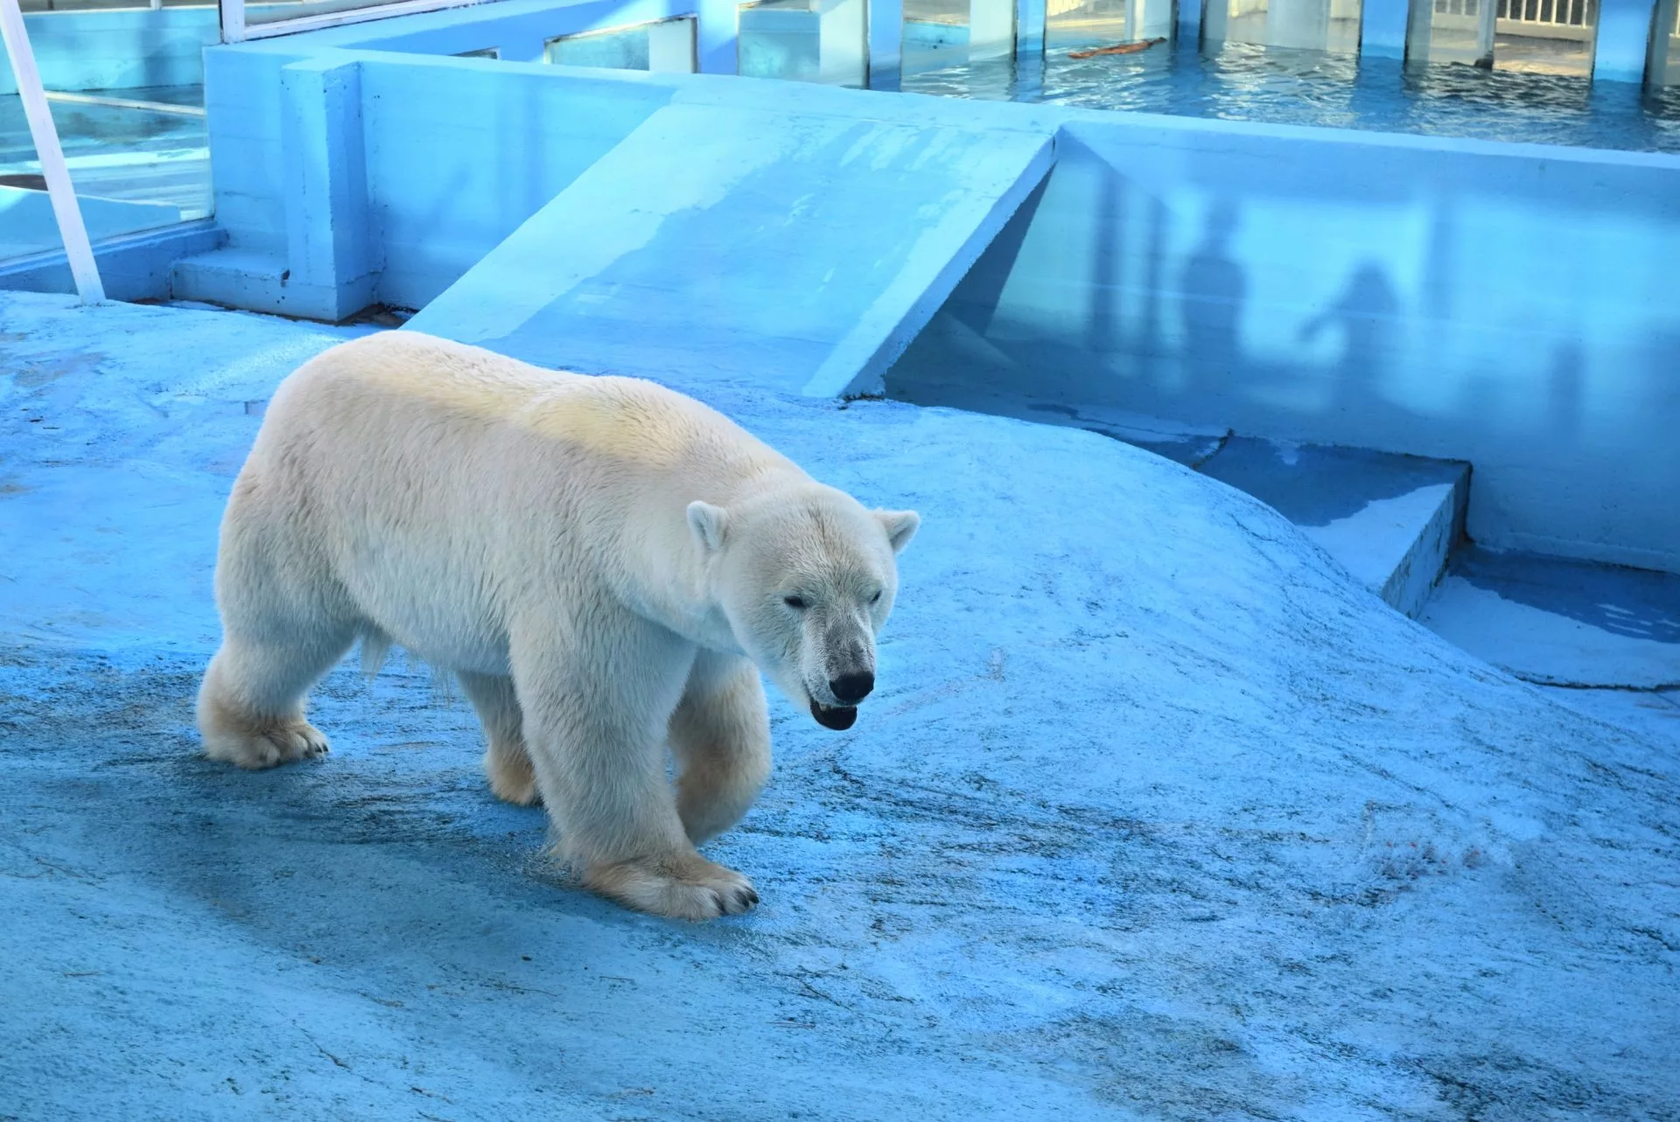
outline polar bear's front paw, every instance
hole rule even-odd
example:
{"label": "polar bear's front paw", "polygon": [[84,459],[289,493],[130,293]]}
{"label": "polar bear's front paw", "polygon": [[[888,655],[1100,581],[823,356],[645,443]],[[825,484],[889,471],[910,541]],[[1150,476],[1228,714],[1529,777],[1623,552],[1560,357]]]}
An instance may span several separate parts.
{"label": "polar bear's front paw", "polygon": [[637,910],[675,918],[702,920],[743,913],[757,905],[758,895],[745,875],[695,856],[682,859],[661,861],[645,859],[591,867],[584,875],[584,882],[592,889]]}
{"label": "polar bear's front paw", "polygon": [[283,721],[264,729],[239,732],[221,731],[207,738],[206,748],[209,758],[228,761],[248,770],[266,769],[297,760],[317,758],[330,752],[328,740],[320,731],[301,719]]}

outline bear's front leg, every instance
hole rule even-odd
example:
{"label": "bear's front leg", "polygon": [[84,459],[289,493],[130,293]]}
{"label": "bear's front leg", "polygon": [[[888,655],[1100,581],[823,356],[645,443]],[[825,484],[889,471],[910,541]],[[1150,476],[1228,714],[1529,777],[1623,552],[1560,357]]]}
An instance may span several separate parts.
{"label": "bear's front leg", "polygon": [[542,799],[559,829],[561,849],[590,888],[635,909],[694,921],[745,912],[757,903],[757,895],[746,876],[700,857],[685,831],[664,766],[667,725],[685,687],[696,651],[687,641],[626,611],[596,605],[586,619],[523,627],[511,646],[513,679],[524,718],[523,731]]}
{"label": "bear's front leg", "polygon": [[683,696],[669,724],[669,740],[681,768],[678,783],[678,811],[690,839],[697,845],[734,826],[762,791],[771,769],[770,732],[767,703],[759,670],[748,658],[702,650],[697,656]]}

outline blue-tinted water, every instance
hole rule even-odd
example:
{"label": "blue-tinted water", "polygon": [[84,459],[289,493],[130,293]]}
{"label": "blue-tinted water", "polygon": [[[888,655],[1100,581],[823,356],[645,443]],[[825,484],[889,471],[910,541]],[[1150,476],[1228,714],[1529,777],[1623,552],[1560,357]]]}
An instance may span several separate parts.
{"label": "blue-tinted water", "polygon": [[1165,44],[1138,54],[1070,60],[1066,48],[1048,50],[1044,59],[997,59],[905,74],[901,89],[956,97],[1050,103],[1088,108],[1534,143],[1680,153],[1680,88],[1651,96],[1630,83],[1591,83],[1582,78],[1480,69],[1459,63],[1404,69],[1399,62],[1232,44],[1210,54]]}

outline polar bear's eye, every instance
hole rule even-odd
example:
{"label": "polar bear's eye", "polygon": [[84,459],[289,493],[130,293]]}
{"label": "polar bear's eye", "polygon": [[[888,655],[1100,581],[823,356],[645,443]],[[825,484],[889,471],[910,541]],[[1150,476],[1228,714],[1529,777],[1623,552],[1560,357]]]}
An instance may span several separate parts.
{"label": "polar bear's eye", "polygon": [[874,604],[880,601],[882,593],[879,589],[870,598],[869,603]]}
{"label": "polar bear's eye", "polygon": [[790,595],[783,598],[785,604],[796,609],[803,609],[808,606],[804,598],[796,595]]}

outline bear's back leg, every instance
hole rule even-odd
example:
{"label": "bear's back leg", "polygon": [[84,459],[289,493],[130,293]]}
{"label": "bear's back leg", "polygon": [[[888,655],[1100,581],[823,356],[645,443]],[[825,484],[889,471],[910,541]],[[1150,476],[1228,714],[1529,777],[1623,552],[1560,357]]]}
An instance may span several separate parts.
{"label": "bear's back leg", "polygon": [[456,675],[479,717],[485,732],[487,744],[483,765],[494,795],[514,805],[531,806],[538,800],[535,771],[523,739],[523,717],[511,677],[458,671]]}
{"label": "bear's back leg", "polygon": [[306,539],[297,520],[272,507],[279,498],[264,490],[248,468],[236,484],[223,525],[216,577],[217,600],[223,623],[223,644],[212,659],[199,691],[197,717],[208,756],[254,770],[327,753],[328,739],[305,719],[306,692],[346,652],[359,634],[369,629],[322,560],[319,545]]}

